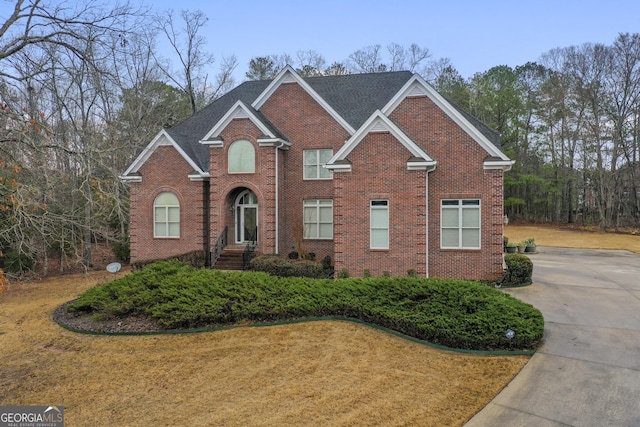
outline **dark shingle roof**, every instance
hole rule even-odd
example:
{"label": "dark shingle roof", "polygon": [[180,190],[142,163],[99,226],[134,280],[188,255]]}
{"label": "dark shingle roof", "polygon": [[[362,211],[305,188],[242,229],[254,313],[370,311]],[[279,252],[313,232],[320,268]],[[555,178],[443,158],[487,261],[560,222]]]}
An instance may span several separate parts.
{"label": "dark shingle roof", "polygon": [[377,110],[383,108],[414,74],[408,71],[395,72],[364,74],[307,78],[305,81],[341,116],[356,130]]}
{"label": "dark shingle roof", "polygon": [[[304,79],[340,116],[356,130],[377,110],[383,108],[414,75],[408,71],[395,72],[315,77]],[[278,137],[286,139],[267,118],[250,106],[272,81],[270,80],[244,82],[209,105],[167,131],[188,156],[194,160],[203,171],[209,171],[209,148],[198,143],[229,110],[237,101],[241,101]],[[499,135],[468,113],[452,103],[457,110],[494,144],[499,148],[500,144]]]}

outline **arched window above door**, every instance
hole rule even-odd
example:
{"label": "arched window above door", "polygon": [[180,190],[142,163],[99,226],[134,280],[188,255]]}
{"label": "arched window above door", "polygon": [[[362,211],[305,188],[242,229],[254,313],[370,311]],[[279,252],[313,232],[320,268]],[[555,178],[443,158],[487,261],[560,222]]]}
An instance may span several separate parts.
{"label": "arched window above door", "polygon": [[229,148],[228,155],[228,173],[255,173],[255,149],[252,143],[246,140],[240,140],[233,142]]}

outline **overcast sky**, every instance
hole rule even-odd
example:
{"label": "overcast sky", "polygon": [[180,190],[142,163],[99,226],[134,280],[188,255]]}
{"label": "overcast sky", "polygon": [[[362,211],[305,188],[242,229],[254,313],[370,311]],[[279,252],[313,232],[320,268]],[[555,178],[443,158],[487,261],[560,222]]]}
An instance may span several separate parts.
{"label": "overcast sky", "polygon": [[[240,62],[235,77],[242,81],[250,59],[257,56],[287,53],[294,55],[299,50],[316,50],[326,58],[328,65],[335,61],[345,61],[350,53],[368,45],[380,44],[384,47],[392,42],[405,46],[415,43],[430,50],[434,59],[448,57],[464,78],[498,65],[516,66],[538,59],[540,55],[554,48],[593,42],[611,44],[619,32],[640,32],[640,0],[540,0],[536,1],[500,0],[369,0],[365,1],[333,0],[248,0],[242,1],[220,0],[144,0],[146,4],[160,11],[172,8],[177,12],[183,9],[202,10],[210,18],[205,33],[208,39],[208,50],[217,56],[235,54]],[[0,0],[0,17],[6,16],[14,1]]]}

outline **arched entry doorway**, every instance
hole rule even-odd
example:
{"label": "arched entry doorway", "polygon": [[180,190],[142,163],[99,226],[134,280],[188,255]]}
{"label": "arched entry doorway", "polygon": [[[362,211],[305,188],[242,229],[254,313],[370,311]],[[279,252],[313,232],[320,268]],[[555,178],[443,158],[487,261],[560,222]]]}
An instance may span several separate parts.
{"label": "arched entry doorway", "polygon": [[241,192],[236,198],[234,207],[235,215],[235,243],[256,242],[257,240],[258,214],[258,200],[256,196],[252,191],[247,189]]}

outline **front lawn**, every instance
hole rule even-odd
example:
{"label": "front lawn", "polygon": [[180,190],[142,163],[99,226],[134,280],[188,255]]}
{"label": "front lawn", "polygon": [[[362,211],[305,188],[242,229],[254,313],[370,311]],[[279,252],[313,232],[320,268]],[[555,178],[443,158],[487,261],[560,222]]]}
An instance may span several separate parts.
{"label": "front lawn", "polygon": [[[166,329],[198,328],[249,322],[281,321],[309,317],[340,316],[357,319],[385,327],[419,339],[454,348],[479,350],[520,349],[534,349],[541,340],[543,329],[543,317],[537,309],[506,294],[478,283],[452,280],[422,279],[413,277],[324,280],[301,278],[280,278],[257,272],[226,272],[214,270],[198,270],[177,262],[162,262],[151,265],[143,270],[88,290],[66,308],[72,312],[93,314],[95,318],[138,316],[149,316]],[[505,337],[508,329],[516,333],[512,339]]]}

